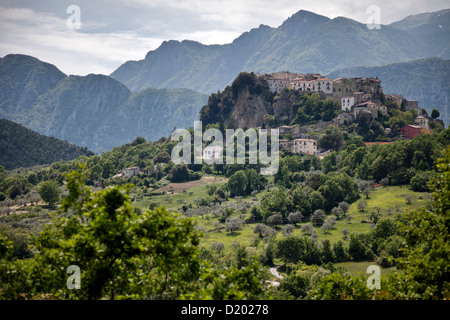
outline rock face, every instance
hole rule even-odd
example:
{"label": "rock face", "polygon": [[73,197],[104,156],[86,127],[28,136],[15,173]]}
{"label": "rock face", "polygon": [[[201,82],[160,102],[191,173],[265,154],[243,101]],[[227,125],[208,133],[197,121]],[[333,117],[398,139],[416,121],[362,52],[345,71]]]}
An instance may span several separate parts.
{"label": "rock face", "polygon": [[254,128],[261,125],[264,120],[264,115],[273,113],[273,109],[270,102],[266,101],[263,95],[259,95],[251,94],[248,88],[246,88],[239,92],[235,106],[232,113],[231,118],[227,123],[231,124],[234,128]]}
{"label": "rock face", "polygon": [[282,91],[274,100],[273,106],[273,111],[276,118],[279,122],[284,122],[293,119],[295,115],[294,113],[293,106],[295,102],[295,100],[293,96],[286,91]]}
{"label": "rock face", "polygon": [[231,86],[227,86],[223,91],[213,94],[209,97],[208,102],[200,111],[200,119],[205,127],[208,124],[221,124],[225,127],[237,129],[238,128],[254,128],[262,125],[264,121],[264,116],[268,114],[273,116],[273,109],[272,102],[274,94],[270,92],[269,88],[265,81],[260,79],[253,73],[242,72],[236,77]]}

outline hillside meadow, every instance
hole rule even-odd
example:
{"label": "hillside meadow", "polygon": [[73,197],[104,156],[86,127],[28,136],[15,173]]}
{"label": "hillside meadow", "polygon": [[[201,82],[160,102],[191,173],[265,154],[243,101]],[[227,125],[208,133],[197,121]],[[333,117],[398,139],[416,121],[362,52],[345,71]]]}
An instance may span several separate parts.
{"label": "hillside meadow", "polygon": [[[346,240],[341,232],[345,228],[351,233],[365,233],[370,231],[372,223],[371,214],[376,213],[378,219],[394,218],[405,213],[429,205],[431,197],[427,192],[415,192],[409,189],[409,186],[388,186],[386,187],[376,187],[372,189],[368,197],[362,194],[360,200],[351,204],[350,208],[345,217],[338,219],[334,228],[325,233],[318,227],[314,227],[318,235],[319,242],[325,240],[333,242],[340,240]],[[135,202],[134,205],[141,210],[147,209],[153,203],[166,208],[172,212],[179,212],[183,205],[188,205],[196,206],[200,199],[208,198],[208,187],[212,184],[224,184],[227,178],[207,176],[196,182],[176,183],[171,183],[155,191],[165,191],[165,194],[149,196]],[[238,242],[242,245],[247,246],[251,245],[258,237],[253,231],[255,223],[244,223],[242,229],[232,232],[226,232],[224,228],[217,228],[219,218],[210,213],[195,217],[198,227],[204,234],[201,240],[202,245],[209,248],[213,243],[220,242],[224,244],[225,250],[230,249],[233,242]],[[263,190],[252,196],[248,196],[237,199],[231,198],[227,202],[245,201],[251,205],[259,205],[259,201],[267,191]],[[302,235],[301,226],[309,222],[304,218],[303,222],[296,225],[293,235]],[[363,200],[367,202],[367,207],[362,211],[357,208],[358,202]],[[249,218],[250,210],[246,212],[234,212],[231,217],[237,217],[242,214]],[[281,230],[282,226],[278,226],[275,230],[279,231],[277,237],[283,237]],[[174,189],[173,194],[168,191]],[[352,219],[347,219],[348,215]]]}

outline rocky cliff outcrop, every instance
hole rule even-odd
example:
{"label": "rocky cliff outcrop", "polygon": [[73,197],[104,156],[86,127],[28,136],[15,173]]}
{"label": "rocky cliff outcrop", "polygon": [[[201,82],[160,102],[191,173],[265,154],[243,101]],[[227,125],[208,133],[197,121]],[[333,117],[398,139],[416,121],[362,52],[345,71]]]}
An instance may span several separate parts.
{"label": "rocky cliff outcrop", "polygon": [[262,125],[264,119],[264,115],[269,114],[273,114],[273,110],[271,102],[266,100],[264,96],[260,94],[252,94],[248,88],[246,88],[241,91],[239,91],[236,103],[230,118],[228,122],[232,127],[237,128],[254,128]]}

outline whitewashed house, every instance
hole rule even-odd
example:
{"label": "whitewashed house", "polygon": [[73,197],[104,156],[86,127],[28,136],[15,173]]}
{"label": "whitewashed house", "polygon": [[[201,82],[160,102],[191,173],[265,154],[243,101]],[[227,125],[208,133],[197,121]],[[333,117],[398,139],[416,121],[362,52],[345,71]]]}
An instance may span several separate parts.
{"label": "whitewashed house", "polygon": [[332,95],[333,93],[333,81],[332,79],[324,78],[320,78],[314,81],[315,91],[318,92],[322,92],[326,94]]}
{"label": "whitewashed house", "polygon": [[346,96],[348,97],[343,97],[341,100],[341,109],[348,112],[352,110],[352,108],[355,104],[355,99],[354,97],[350,97]]}
{"label": "whitewashed house", "polygon": [[208,146],[204,148],[203,153],[203,159],[214,159],[221,158],[223,154],[223,147],[217,146]]}

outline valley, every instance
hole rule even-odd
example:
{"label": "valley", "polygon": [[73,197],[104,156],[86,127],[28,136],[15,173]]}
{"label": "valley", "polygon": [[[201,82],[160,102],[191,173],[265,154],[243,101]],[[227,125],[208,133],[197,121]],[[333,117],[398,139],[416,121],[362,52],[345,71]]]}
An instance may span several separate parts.
{"label": "valley", "polygon": [[[141,60],[126,61],[110,74],[66,75],[54,65],[25,54],[8,54],[0,59],[0,300],[224,300],[448,300],[450,296],[448,269],[450,256],[449,217],[450,137],[448,105],[450,66],[450,9],[410,16],[377,29],[345,17],[330,18],[305,10],[298,11],[276,27],[260,24],[227,44],[209,45],[190,40],[165,40]],[[381,267],[380,286],[369,286],[367,269]]]}

